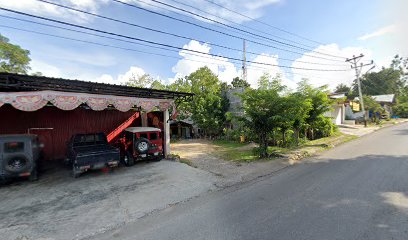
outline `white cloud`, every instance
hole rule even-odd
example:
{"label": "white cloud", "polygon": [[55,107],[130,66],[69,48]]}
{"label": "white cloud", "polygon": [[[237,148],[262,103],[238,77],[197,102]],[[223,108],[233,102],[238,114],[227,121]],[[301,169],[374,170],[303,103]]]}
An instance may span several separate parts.
{"label": "white cloud", "polygon": [[36,72],[40,72],[45,76],[50,77],[54,77],[58,78],[61,77],[61,73],[60,69],[54,66],[39,60],[33,59],[32,60],[30,64],[32,71],[31,71],[32,73]]}
{"label": "white cloud", "polygon": [[[59,17],[72,20],[79,22],[89,21],[91,19],[87,15],[75,12],[49,4],[40,2],[35,0],[0,0],[0,6],[2,7],[34,14],[39,14],[43,16],[48,16]],[[97,12],[100,7],[107,4],[109,0],[61,0],[53,2],[69,6],[76,8],[80,8],[81,10],[93,12]]]}
{"label": "white cloud", "polygon": [[210,68],[212,72],[219,76],[220,80],[226,82],[231,82],[233,78],[241,75],[236,69],[234,64],[228,61],[228,59],[220,57],[215,57],[204,54],[210,52],[211,47],[207,44],[201,44],[197,41],[192,40],[187,44],[182,47],[186,49],[195,51],[204,53],[193,53],[189,51],[182,50],[178,53],[182,57],[172,69],[172,71],[176,74],[174,78],[169,80],[171,82],[180,77],[183,77],[188,75],[200,68],[206,66]]}
{"label": "white cloud", "polygon": [[[362,60],[362,62],[366,63],[372,60],[372,52],[368,49],[356,47],[351,47],[341,48],[336,44],[331,44],[327,45],[321,45],[312,52],[305,53],[304,55],[293,62],[292,67],[299,68],[309,68],[330,70],[339,69],[344,69],[348,71],[315,71],[295,69],[291,70],[294,74],[293,78],[295,82],[299,82],[303,78],[308,78],[313,85],[316,86],[328,85],[333,90],[338,84],[343,83],[349,85],[352,83],[355,78],[355,74],[354,70],[350,68],[350,64],[343,62],[337,62],[311,57],[312,56],[317,56],[315,52],[323,52],[338,56],[351,57],[354,55],[364,54],[365,56]],[[322,64],[331,64],[329,65],[317,65],[305,63],[303,62],[310,62]],[[363,73],[368,69],[364,68]]]}
{"label": "white cloud", "polygon": [[122,84],[126,82],[131,78],[134,76],[139,77],[147,73],[141,68],[136,66],[131,66],[127,72],[123,74],[119,74],[116,79],[112,75],[106,74],[104,74],[99,77],[95,79],[91,79],[91,81],[102,83],[113,84],[118,84],[116,85]]}
{"label": "white cloud", "polygon": [[[229,9],[233,11],[241,13],[241,15],[235,13],[227,10],[211,3],[207,1],[201,0],[191,0],[185,3],[201,10],[199,11],[181,4],[178,4],[173,1],[166,0],[162,0],[164,3],[181,8],[186,9],[191,12],[198,14],[217,21],[226,22],[222,19],[225,19],[239,23],[246,22],[251,20],[243,16],[244,15],[248,16],[252,18],[257,18],[262,17],[265,11],[265,7],[279,2],[283,0],[236,0],[232,1],[228,0],[213,0],[213,2]],[[131,2],[138,5],[148,8],[161,11],[167,11],[162,8],[172,11],[176,11],[183,14],[190,16],[190,14],[175,10],[160,4],[154,2],[149,0],[145,0],[144,3],[139,1],[131,0],[126,0],[126,2]],[[197,19],[203,21],[208,21],[198,17],[194,17]],[[201,11],[204,11],[210,14],[208,14]],[[220,17],[214,17],[214,15],[218,16]],[[178,1],[183,2],[183,0]]]}
{"label": "white cloud", "polygon": [[263,63],[265,64],[249,63],[248,65],[247,78],[252,87],[257,88],[258,86],[258,81],[261,76],[266,73],[270,75],[271,77],[275,77],[276,75],[280,75],[282,79],[282,83],[291,89],[294,89],[296,86],[295,82],[287,78],[287,74],[279,67],[278,55],[262,54],[257,56],[253,59],[250,60],[253,62]]}
{"label": "white cloud", "polygon": [[[34,0],[0,0],[0,6],[20,11],[47,16],[59,17],[80,22],[90,21],[92,19],[87,15],[75,12],[45,3]],[[218,21],[224,21],[222,18],[240,23],[251,20],[240,15],[222,8],[204,0],[190,0],[187,4],[207,12],[210,14],[207,14],[202,12],[173,2],[168,0],[162,0],[164,3],[176,6]],[[241,0],[228,1],[226,0],[214,0],[214,2],[235,11],[239,12],[252,18],[257,18],[262,17],[265,11],[265,7],[281,1],[282,0],[251,0],[253,1]],[[96,13],[103,6],[110,4],[108,0],[58,0],[53,2],[55,2],[81,9],[82,10]],[[133,0],[124,0],[122,1],[127,2],[158,11],[177,11],[180,13],[187,14],[182,12],[159,4],[148,0],[144,1],[147,3]],[[201,18],[196,17],[199,21],[208,21]],[[219,16],[218,18],[211,15]]]}
{"label": "white cloud", "polygon": [[[223,82],[231,83],[232,79],[238,76],[242,77],[241,63],[234,63],[225,58],[209,56],[204,54],[193,53],[183,50],[178,53],[182,57],[172,69],[175,74],[175,78],[169,79],[172,82],[179,77],[183,77],[188,75],[200,68],[206,66],[210,68],[219,78]],[[283,83],[291,88],[295,88],[295,83],[287,78],[285,72],[277,66],[278,64],[278,55],[260,54],[251,59],[252,62],[266,63],[264,64],[249,63],[247,66],[247,78],[252,87],[256,88],[258,85],[257,80],[265,73],[269,73],[273,78],[277,74],[281,75]],[[207,44],[201,44],[196,41],[191,41],[182,48],[206,53],[210,53],[211,46]]]}
{"label": "white cloud", "polygon": [[363,41],[373,38],[381,36],[386,34],[395,32],[397,30],[397,26],[395,25],[391,25],[384,27],[373,32],[368,34],[366,34],[358,38],[358,40],[362,40]]}

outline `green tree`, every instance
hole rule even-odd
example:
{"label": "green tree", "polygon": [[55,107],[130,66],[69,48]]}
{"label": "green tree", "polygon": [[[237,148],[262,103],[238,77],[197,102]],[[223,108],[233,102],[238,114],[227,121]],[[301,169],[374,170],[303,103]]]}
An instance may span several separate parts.
{"label": "green tree", "polygon": [[363,95],[364,103],[364,107],[366,111],[373,113],[373,117],[374,121],[378,121],[376,113],[380,113],[380,114],[384,112],[384,110],[379,103],[376,102],[371,96]]}
{"label": "green tree", "polygon": [[155,80],[151,83],[150,88],[160,90],[166,90],[167,88],[168,87],[164,84],[162,82],[160,79],[157,79]]}
{"label": "green tree", "polygon": [[29,64],[31,60],[29,57],[30,52],[27,50],[21,48],[20,46],[9,43],[9,39],[5,37],[0,34],[0,72],[4,72],[17,73],[27,74],[27,71],[30,70]]}
{"label": "green tree", "polygon": [[202,67],[188,76],[186,80],[191,84],[191,92],[195,94],[194,98],[189,105],[189,109],[192,115],[191,116],[194,122],[202,129],[203,129],[206,135],[213,136],[221,132],[225,121],[226,104],[222,96],[221,87],[221,83],[217,76],[207,67]]}
{"label": "green tree", "polygon": [[400,103],[393,107],[393,109],[394,115],[404,118],[408,118],[408,102],[402,102],[404,103]]}
{"label": "green tree", "polygon": [[[391,68],[384,68],[378,72],[365,73],[361,79],[361,88],[364,95],[368,95],[373,96],[371,95],[394,94],[399,94],[400,90],[403,86],[403,82],[401,78],[401,74],[400,70],[395,69]],[[358,93],[358,87],[356,81],[354,81],[353,92]]]}
{"label": "green tree", "polygon": [[233,88],[246,88],[250,87],[250,84],[245,80],[238,77],[236,77],[232,80],[231,84]]}
{"label": "green tree", "polygon": [[334,130],[334,126],[331,122],[330,118],[324,116],[324,114],[332,109],[332,100],[329,99],[328,94],[327,86],[324,86],[316,88],[313,87],[309,84],[307,79],[303,79],[298,85],[298,92],[305,100],[310,99],[312,105],[310,111],[308,112],[308,116],[305,120],[305,136],[309,136],[312,140],[320,136],[329,136]]}
{"label": "green tree", "polygon": [[340,85],[337,85],[334,91],[336,93],[349,93],[351,89],[350,87],[342,83],[338,84]]}
{"label": "green tree", "polygon": [[296,92],[289,95],[286,100],[287,104],[286,110],[287,108],[288,110],[286,119],[290,120],[290,125],[294,132],[295,144],[299,145],[300,132],[302,128],[305,128],[306,124],[306,120],[309,116],[309,112],[311,111],[313,106],[310,98],[305,99],[303,95],[298,92]]}
{"label": "green tree", "polygon": [[144,74],[140,76],[133,73],[132,74],[130,78],[129,78],[127,82],[125,82],[125,85],[135,87],[139,87],[144,88],[148,87],[153,83],[154,79],[148,74]]}
{"label": "green tree", "polygon": [[281,98],[280,93],[274,89],[249,89],[242,94],[241,95],[245,116],[241,118],[245,126],[258,138],[259,144],[259,155],[262,159],[268,156],[267,150],[268,144],[268,135],[272,134],[278,127],[282,126],[282,122],[286,120],[284,114],[285,105]]}

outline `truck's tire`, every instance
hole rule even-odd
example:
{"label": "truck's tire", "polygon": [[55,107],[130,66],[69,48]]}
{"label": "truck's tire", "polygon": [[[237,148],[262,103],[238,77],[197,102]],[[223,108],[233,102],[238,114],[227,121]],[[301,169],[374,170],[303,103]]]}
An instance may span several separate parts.
{"label": "truck's tire", "polygon": [[81,174],[82,172],[78,169],[77,168],[73,163],[72,168],[72,177],[74,178],[78,178]]}
{"label": "truck's tire", "polygon": [[38,172],[36,167],[35,169],[33,169],[29,177],[29,181],[37,181],[38,179]]}
{"label": "truck's tire", "polygon": [[3,164],[3,169],[11,173],[21,173],[26,171],[29,170],[32,164],[32,162],[23,154],[15,154],[4,159]]}
{"label": "truck's tire", "polygon": [[134,143],[134,147],[138,152],[139,154],[143,154],[147,153],[150,148],[151,144],[149,140],[145,138],[140,138]]}
{"label": "truck's tire", "polygon": [[134,165],[135,162],[133,157],[131,153],[130,152],[126,152],[124,159],[125,166],[129,167]]}

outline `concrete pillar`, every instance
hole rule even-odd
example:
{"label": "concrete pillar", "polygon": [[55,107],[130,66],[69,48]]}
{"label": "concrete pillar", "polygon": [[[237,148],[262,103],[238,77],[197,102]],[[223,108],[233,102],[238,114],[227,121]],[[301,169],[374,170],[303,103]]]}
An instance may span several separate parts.
{"label": "concrete pillar", "polygon": [[170,111],[166,110],[163,112],[163,116],[164,134],[163,132],[164,136],[165,147],[164,152],[166,158],[170,153],[170,129],[169,112]]}
{"label": "concrete pillar", "polygon": [[148,121],[147,112],[142,112],[141,115],[141,121],[142,127],[147,127],[148,125]]}

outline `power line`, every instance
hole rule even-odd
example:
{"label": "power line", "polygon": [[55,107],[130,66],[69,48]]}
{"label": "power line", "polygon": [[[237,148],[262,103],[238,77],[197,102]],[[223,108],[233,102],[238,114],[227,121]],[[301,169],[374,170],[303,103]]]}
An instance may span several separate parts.
{"label": "power line", "polygon": [[226,7],[213,1],[214,0],[203,0],[224,9],[228,11],[239,15],[245,18],[259,23],[269,27],[277,30],[291,35],[314,43],[324,45],[324,43],[317,41],[311,39],[291,32],[280,28],[267,23],[254,18],[250,17],[239,12]]}
{"label": "power line", "polygon": [[[70,10],[100,18],[107,20],[112,21],[131,26],[158,33],[168,35],[179,38],[189,40],[194,40],[196,41],[205,43],[205,41],[192,38],[164,31],[158,30],[153,28],[147,27],[137,24],[105,16],[89,12],[75,8],[60,4],[51,2],[44,0],[37,0],[37,1],[49,4]],[[344,66],[344,62],[342,65],[337,65],[326,63],[319,63],[302,61],[294,59],[283,58],[279,58],[280,60],[289,61],[297,61],[302,63],[314,65],[337,66]],[[242,50],[240,49],[229,47],[222,45],[213,43],[209,43],[213,46],[221,48],[240,52],[242,53]],[[261,55],[264,53],[251,52],[253,51],[247,51],[247,53],[254,55]],[[19,19],[16,20],[24,21],[25,20]],[[36,24],[41,24],[37,22],[36,22]]]}
{"label": "power line", "polygon": [[[221,22],[201,15],[182,8],[171,5],[157,0],[150,0],[150,1],[175,9],[179,11],[184,12],[203,19],[206,20],[213,22],[226,27],[255,36],[266,39],[275,43],[276,43],[290,47],[295,48],[306,51],[313,51],[313,50],[306,48],[297,46],[293,44],[288,43],[271,38],[264,36],[251,32],[226,24]],[[337,56],[330,54],[329,54],[316,51],[314,52],[321,55],[329,56],[334,58],[345,59],[344,57]],[[113,1],[117,2],[121,2],[122,1],[116,0]]]}
{"label": "power line", "polygon": [[[5,18],[31,23],[54,28],[88,35],[118,41],[143,46],[151,48],[174,52],[179,53],[180,51],[152,45],[121,39],[116,38],[97,34],[87,32],[58,26],[37,22],[25,19],[21,19],[9,16],[0,15],[0,17]],[[72,40],[76,41],[80,41],[82,40],[73,39],[45,33],[35,32],[29,30],[14,28],[12,29],[40,34]],[[192,55],[209,59],[214,60],[214,58],[200,54],[188,53]],[[177,57],[154,53],[150,54],[167,57],[171,58],[182,59]],[[254,68],[264,70],[268,70],[267,68],[263,68],[258,66],[250,66],[247,68]],[[201,61],[184,58],[188,61],[201,62]],[[95,45],[101,45],[99,44],[88,41],[84,43],[91,43]],[[219,61],[228,62],[228,60],[222,59],[216,59]],[[213,64],[213,62],[202,62],[205,63]],[[238,63],[238,61],[233,61],[234,63]],[[297,61],[301,63],[303,61]],[[6,28],[7,26],[2,25]],[[145,53],[150,53],[148,52],[142,52]],[[7,28],[12,28],[11,26]],[[117,48],[119,47],[114,47]]]}
{"label": "power line", "polygon": [[[33,33],[39,35],[47,36],[52,37],[78,42],[94,45],[129,51],[142,53],[150,55],[154,55],[164,57],[193,62],[205,63],[206,64],[221,66],[225,66],[217,62],[217,61],[221,62],[225,62],[228,63],[228,60],[222,59],[217,59],[210,62],[206,61],[202,61],[193,59],[177,57],[163,54],[150,52],[141,50],[134,49],[115,46],[112,45],[99,43],[91,41],[83,40],[75,38],[67,37],[36,31],[9,26],[0,24],[0,27],[31,33]],[[248,69],[269,70],[271,69],[257,66],[250,65],[252,66],[248,66]],[[303,77],[322,78],[324,78],[317,75],[312,76],[308,75],[308,76],[300,74],[295,74]],[[205,57],[206,56],[194,55],[195,56]],[[288,72],[284,71],[286,74],[290,74]]]}
{"label": "power line", "polygon": [[[92,28],[62,21],[44,17],[34,15],[18,11],[0,7],[0,9],[6,11],[15,13],[36,18],[61,24],[70,26],[84,29],[118,37],[130,39],[142,42],[165,47],[181,50],[207,55],[215,57],[225,58],[231,60],[236,60],[240,61],[240,59],[229,57],[224,56],[216,54],[212,54],[198,51],[189,49],[186,49],[163,43],[160,43],[152,41],[120,34],[106,31]],[[263,63],[254,61],[247,61],[248,63],[252,63],[270,66],[275,66],[283,68],[296,69],[308,70],[313,71],[335,72],[346,71],[350,71],[347,69],[324,69],[306,68],[294,67],[283,65]]]}
{"label": "power line", "polygon": [[[124,2],[117,0],[111,0],[118,3],[138,9],[144,11],[157,15],[177,21],[194,26],[210,31],[214,32],[230,37],[241,40],[245,38],[242,38],[242,37],[227,33],[198,24],[188,21],[174,17],[161,13],[141,7],[137,6],[137,5]],[[247,41],[255,44],[280,50],[296,54],[308,56],[314,58],[329,60],[329,61],[342,62],[342,63],[345,61],[327,58],[319,56],[316,56],[291,50],[281,48],[267,44],[256,41],[245,39]],[[147,3],[144,4],[155,6]]]}
{"label": "power line", "polygon": [[247,26],[243,24],[233,21],[230,20],[220,16],[210,13],[199,8],[183,2],[175,0],[169,0],[171,1],[179,4],[196,10],[200,12],[204,13],[222,20],[230,23],[235,24],[248,29],[264,34],[268,35],[272,37],[280,39],[286,41],[298,44],[309,48],[313,48],[312,46],[308,45],[298,42],[288,39],[275,35],[269,33],[252,27]]}
{"label": "power line", "polygon": [[[44,33],[42,32],[24,29],[4,25],[0,25],[0,27],[26,32],[47,36],[78,42],[94,45],[128,51],[137,52],[145,54],[154,55],[164,57],[193,62],[206,63],[204,64],[217,65],[218,67],[225,66],[213,60],[210,62],[191,59],[187,58],[183,58],[156,53],[140,50],[128,48],[119,47],[107,44],[105,44],[84,40],[68,37],[61,36],[53,34]],[[323,77],[315,74],[313,76],[296,73],[295,75],[298,75],[302,77],[310,78],[314,78],[327,79],[327,77]],[[266,71],[271,69],[257,66],[250,65],[252,66],[248,66],[248,69],[253,69],[264,70]],[[217,59],[217,61],[224,62],[228,63],[228,60],[222,59]],[[290,74],[288,71],[282,70],[286,74]],[[205,57],[206,56],[194,55],[195,56]]]}
{"label": "power line", "polygon": [[[153,55],[182,60],[197,62],[210,64],[214,64],[219,66],[220,64],[215,63],[214,61],[210,62],[201,61],[192,59],[177,57],[164,54],[150,52],[136,49],[120,47],[108,44],[99,43],[91,41],[68,37],[52,34],[36,31],[9,26],[0,24],[0,27],[12,29],[20,31],[32,33],[40,35],[48,36],[62,39],[74,41],[84,43],[106,47],[124,50],[128,51],[132,51],[142,53]],[[216,59],[216,61],[224,62],[228,62],[228,60],[224,59]],[[210,57],[192,54],[193,56],[197,56],[206,58]],[[172,51],[171,49],[167,49],[165,50]],[[152,47],[152,46],[145,45],[145,46]],[[212,61],[215,58],[211,58]]]}

